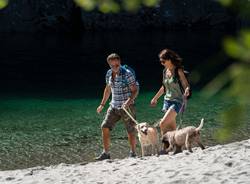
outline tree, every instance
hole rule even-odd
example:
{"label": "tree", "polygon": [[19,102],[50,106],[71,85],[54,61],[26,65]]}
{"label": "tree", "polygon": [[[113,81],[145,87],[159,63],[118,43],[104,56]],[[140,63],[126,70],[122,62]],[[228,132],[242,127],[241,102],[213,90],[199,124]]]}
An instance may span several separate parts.
{"label": "tree", "polygon": [[[227,55],[232,58],[235,62],[227,68],[206,86],[203,90],[208,96],[208,97],[212,97],[214,94],[223,90],[223,93],[228,97],[235,100],[236,104],[224,110],[220,117],[223,123],[222,127],[215,134],[216,138],[220,141],[225,141],[231,138],[232,134],[247,123],[247,110],[249,106],[250,98],[250,87],[249,83],[250,79],[250,30],[247,28],[241,29],[236,37],[226,37],[223,42],[224,49]],[[231,11],[238,12],[238,15],[246,19],[250,17],[250,2],[247,0],[219,0],[220,3],[230,9]]]}
{"label": "tree", "polygon": [[0,9],[1,9],[5,8],[8,4],[8,0],[0,0]]}
{"label": "tree", "polygon": [[136,11],[140,6],[143,6],[152,7],[159,3],[159,0],[74,0],[78,6],[82,7],[85,11],[91,11],[95,9],[97,9],[104,13],[116,13],[122,10],[132,11]]}

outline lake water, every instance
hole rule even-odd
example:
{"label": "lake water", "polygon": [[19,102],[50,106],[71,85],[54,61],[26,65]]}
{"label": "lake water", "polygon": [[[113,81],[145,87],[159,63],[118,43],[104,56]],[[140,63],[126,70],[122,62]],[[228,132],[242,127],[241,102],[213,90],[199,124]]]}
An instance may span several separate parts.
{"label": "lake water", "polygon": [[[161,85],[162,73],[162,67],[159,63],[157,56],[160,50],[167,47],[176,51],[183,59],[185,68],[192,73],[192,83],[194,94],[183,117],[183,126],[190,125],[198,125],[201,118],[205,118],[205,123],[202,133],[202,140],[207,147],[219,143],[214,137],[214,133],[221,125],[220,115],[224,109],[234,105],[236,101],[219,94],[207,100],[200,91],[204,85],[231,63],[221,51],[221,42],[226,33],[218,30],[202,31],[177,31],[169,32],[156,30],[149,32],[106,32],[84,33],[76,35],[12,34],[0,34],[0,80],[1,84],[0,101],[0,170],[24,168],[36,166],[69,163],[90,162],[102,149],[100,125],[105,114],[97,115],[95,111],[101,99],[105,82],[105,74],[108,68],[106,61],[107,55],[114,51],[121,55],[122,62],[134,68],[141,85],[141,90],[137,102],[137,113],[139,121],[147,121],[154,125],[163,115],[160,111],[162,104],[161,100],[156,108],[149,107],[150,100]],[[112,143],[111,148],[112,158],[125,158],[129,153],[126,135],[122,123],[118,123],[112,134]],[[228,142],[249,138],[250,125],[246,125],[243,129],[237,130]],[[136,151],[140,154],[139,145]],[[246,116],[249,123],[250,117]]]}

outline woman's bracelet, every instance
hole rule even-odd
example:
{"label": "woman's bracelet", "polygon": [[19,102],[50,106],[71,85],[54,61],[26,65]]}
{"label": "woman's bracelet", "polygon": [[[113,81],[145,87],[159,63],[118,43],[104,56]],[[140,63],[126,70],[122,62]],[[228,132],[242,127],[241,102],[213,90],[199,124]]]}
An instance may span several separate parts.
{"label": "woman's bracelet", "polygon": [[105,105],[101,103],[101,104],[99,105],[104,107]]}

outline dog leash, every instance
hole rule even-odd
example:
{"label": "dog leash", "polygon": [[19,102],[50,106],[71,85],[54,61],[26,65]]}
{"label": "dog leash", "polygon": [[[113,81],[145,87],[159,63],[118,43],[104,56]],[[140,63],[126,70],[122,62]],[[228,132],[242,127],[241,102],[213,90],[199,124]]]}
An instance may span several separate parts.
{"label": "dog leash", "polygon": [[182,127],[183,118],[184,110],[186,105],[184,101],[182,104],[182,106],[180,110],[180,122],[178,127],[176,128],[178,129]]}
{"label": "dog leash", "polygon": [[131,119],[137,124],[139,124],[133,117],[127,110],[125,107],[122,107],[122,108]]}
{"label": "dog leash", "polygon": [[177,128],[177,129],[181,128],[183,120],[183,115],[185,110],[187,106],[187,97],[184,95],[186,92],[186,90],[189,90],[189,88],[186,88],[185,92],[183,95],[183,101],[182,105],[180,109],[180,124]]}

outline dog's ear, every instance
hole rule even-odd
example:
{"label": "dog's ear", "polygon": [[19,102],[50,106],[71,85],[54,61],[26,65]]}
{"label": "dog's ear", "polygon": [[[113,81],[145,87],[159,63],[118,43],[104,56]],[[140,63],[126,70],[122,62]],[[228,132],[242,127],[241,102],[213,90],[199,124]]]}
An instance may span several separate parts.
{"label": "dog's ear", "polygon": [[137,125],[136,123],[135,128],[138,132],[140,128],[139,124],[138,123]]}
{"label": "dog's ear", "polygon": [[165,148],[168,148],[170,145],[169,141],[167,136],[163,136],[161,142],[162,140],[162,144],[163,143]]}
{"label": "dog's ear", "polygon": [[168,137],[167,136],[163,136],[161,140],[163,144],[164,143],[169,142]]}

